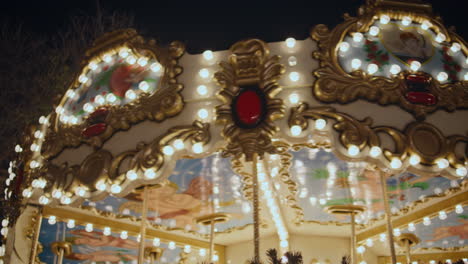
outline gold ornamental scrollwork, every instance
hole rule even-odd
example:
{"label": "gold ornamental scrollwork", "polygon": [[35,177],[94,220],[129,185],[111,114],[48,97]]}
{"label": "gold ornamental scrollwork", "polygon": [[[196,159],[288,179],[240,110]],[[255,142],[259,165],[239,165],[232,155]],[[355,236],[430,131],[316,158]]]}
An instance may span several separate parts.
{"label": "gold ornamental scrollwork", "polygon": [[[265,153],[273,153],[275,149],[271,142],[271,138],[279,128],[272,122],[283,116],[285,111],[285,107],[282,100],[274,97],[281,89],[277,82],[285,70],[283,65],[279,63],[279,56],[269,56],[270,51],[266,43],[260,40],[253,39],[238,42],[230,48],[231,54],[228,61],[224,61],[219,64],[221,70],[215,73],[214,79],[222,88],[217,95],[223,103],[216,107],[216,119],[218,123],[224,124],[223,134],[228,144],[223,154],[225,156],[237,156],[244,155],[248,161],[252,160],[253,153],[257,153],[261,157]],[[265,96],[264,114],[264,118],[255,128],[241,128],[235,123],[234,111],[236,111],[234,102],[244,86],[255,86],[259,88]]]}
{"label": "gold ornamental scrollwork", "polygon": [[[383,14],[387,15],[390,19],[401,19],[408,16],[414,21],[420,23],[428,21],[435,26],[436,33],[442,33],[447,37],[446,42],[455,41],[462,44],[463,50],[467,53],[466,42],[453,32],[446,30],[439,20],[432,15],[430,6],[425,4],[399,1],[375,0],[377,1],[368,1],[367,5],[361,7],[358,17],[345,16],[345,21],[331,31],[324,25],[316,25],[311,32],[311,37],[318,42],[318,50],[313,52],[312,56],[320,62],[319,69],[313,73],[318,78],[313,87],[313,94],[319,100],[326,103],[336,103],[345,104],[362,99],[382,105],[398,105],[419,119],[424,119],[426,115],[439,109],[450,111],[468,108],[468,81],[458,81],[451,83],[441,83],[435,78],[430,78],[428,89],[437,99],[437,103],[430,105],[410,103],[404,96],[408,88],[405,82],[405,77],[411,72],[403,71],[390,78],[368,74],[362,70],[355,70],[349,73],[340,65],[338,51],[339,45],[348,34],[355,32],[367,32],[373,23]],[[420,71],[416,74],[425,74]]]}
{"label": "gold ornamental scrollwork", "polygon": [[[106,106],[108,113],[104,120],[107,126],[102,134],[87,138],[82,135],[82,131],[86,128],[86,122],[77,125],[63,124],[59,122],[59,114],[53,112],[49,118],[50,125],[47,130],[41,153],[44,158],[49,159],[57,155],[66,147],[77,147],[84,143],[98,148],[117,131],[130,129],[131,125],[148,119],[160,122],[179,113],[183,109],[184,103],[181,93],[183,85],[177,82],[177,76],[181,74],[183,69],[178,64],[178,59],[185,53],[185,46],[180,42],[174,42],[165,48],[161,47],[153,40],[146,41],[132,29],[126,29],[102,35],[86,53],[86,58],[83,62],[83,70],[87,69],[89,63],[106,52],[117,50],[123,47],[127,47],[135,53],[157,61],[163,66],[164,72],[157,90],[152,94],[143,94],[138,98],[131,102],[121,106]],[[73,88],[79,86],[78,76],[70,87]],[[65,104],[65,96],[60,105]]]}

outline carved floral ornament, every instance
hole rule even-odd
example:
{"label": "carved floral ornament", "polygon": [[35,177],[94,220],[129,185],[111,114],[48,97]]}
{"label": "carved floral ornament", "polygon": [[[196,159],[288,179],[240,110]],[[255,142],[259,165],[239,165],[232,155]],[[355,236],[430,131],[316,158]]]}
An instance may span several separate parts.
{"label": "carved floral ornament", "polygon": [[313,93],[318,100],[328,103],[349,103],[358,99],[362,99],[384,105],[394,104],[413,114],[417,119],[423,119],[429,114],[439,109],[450,111],[468,108],[468,50],[464,40],[444,27],[439,18],[433,17],[430,6],[424,4],[398,1],[375,0],[361,8],[358,17],[346,17],[346,21],[330,31],[325,25],[318,25],[311,32],[312,38],[318,41],[319,49],[312,54],[320,63],[320,68],[314,72],[318,79],[313,86]]}

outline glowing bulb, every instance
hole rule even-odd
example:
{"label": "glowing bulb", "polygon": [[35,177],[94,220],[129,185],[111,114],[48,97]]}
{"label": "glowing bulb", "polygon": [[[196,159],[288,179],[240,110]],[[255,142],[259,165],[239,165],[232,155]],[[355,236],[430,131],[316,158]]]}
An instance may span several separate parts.
{"label": "glowing bulb", "polygon": [[355,70],[360,68],[362,64],[362,61],[359,59],[353,59],[351,62],[352,69]]}
{"label": "glowing bulb", "polygon": [[370,26],[369,33],[369,34],[373,36],[377,36],[379,34],[380,30],[378,27],[374,26],[372,26],[371,28]]}
{"label": "glowing bulb", "polygon": [[174,154],[174,149],[170,146],[164,146],[162,150],[165,155],[172,156],[170,155]]}
{"label": "glowing bulb", "polygon": [[293,125],[290,129],[292,135],[295,136],[299,136],[301,134],[302,130],[302,128],[301,127],[297,125]]}
{"label": "glowing bulb", "polygon": [[195,143],[192,147],[193,152],[199,154],[203,152],[203,147],[202,143],[198,142],[199,143]]}
{"label": "glowing bulb", "polygon": [[397,169],[401,168],[402,164],[401,160],[399,158],[393,157],[395,158],[392,158],[390,165],[392,169]]}
{"label": "glowing bulb", "polygon": [[386,234],[381,234],[379,235],[379,239],[381,242],[385,242],[386,240]]}
{"label": "glowing bulb", "polygon": [[211,50],[207,50],[203,52],[203,55],[204,59],[208,61],[213,59],[214,55],[213,57],[213,52]]}
{"label": "glowing bulb", "polygon": [[372,247],[373,245],[373,240],[369,238],[366,240],[366,246],[368,247]]}
{"label": "glowing bulb", "polygon": [[390,73],[394,74],[395,75],[397,74],[401,71],[401,67],[395,64],[393,65],[392,65],[390,69]]}
{"label": "glowing bulb", "polygon": [[449,165],[449,161],[447,159],[441,158],[443,159],[438,159],[436,162],[437,166],[441,169],[444,169],[448,167]]}
{"label": "glowing bulb", "polygon": [[297,104],[299,101],[299,95],[297,93],[293,93],[289,95],[289,99],[290,103],[295,104]]}
{"label": "glowing bulb", "polygon": [[32,195],[32,191],[29,189],[25,189],[24,191],[23,189],[22,195],[26,198],[30,198]]}
{"label": "glowing bulb", "polygon": [[429,21],[426,20],[421,24],[421,28],[424,30],[428,30],[432,25]]}
{"label": "glowing bulb", "polygon": [[92,71],[95,71],[98,67],[97,63],[93,61],[89,63],[88,66]]}
{"label": "glowing bulb", "polygon": [[357,32],[353,34],[353,41],[357,43],[361,42],[362,41],[364,37],[362,33],[358,32]]}
{"label": "glowing bulb", "polygon": [[131,181],[135,180],[135,178],[136,180],[138,176],[137,174],[134,170],[131,170],[127,171],[126,175],[127,176],[125,177]]}
{"label": "glowing bulb", "polygon": [[322,119],[317,119],[315,122],[315,128],[319,130],[323,130],[326,126],[326,120]]}
{"label": "glowing bulb", "polygon": [[461,45],[458,43],[453,43],[450,49],[453,53],[455,53],[461,50]]}
{"label": "glowing bulb", "polygon": [[356,250],[357,252],[357,253],[361,254],[365,252],[365,247],[363,246],[359,246],[359,248],[358,246]]}
{"label": "glowing bulb", "polygon": [[297,82],[300,78],[299,73],[297,72],[291,72],[289,75],[289,79],[294,82]]}
{"label": "glowing bulb", "polygon": [[291,48],[295,48],[294,47],[296,44],[296,40],[294,38],[290,37],[291,38],[287,38],[285,42],[286,42],[287,47]]}
{"label": "glowing bulb", "polygon": [[7,219],[3,219],[1,223],[2,223],[2,227],[7,227],[9,223],[9,220]]}
{"label": "glowing bulb", "polygon": [[128,232],[126,231],[122,231],[120,235],[120,238],[123,239],[127,239],[128,237]]}
{"label": "glowing bulb", "polygon": [[65,95],[69,98],[74,98],[76,95],[76,93],[72,90],[68,90]]}
{"label": "glowing bulb", "polygon": [[45,205],[49,203],[49,198],[48,198],[44,196],[40,196],[39,201],[40,204]]}
{"label": "glowing bulb", "polygon": [[152,71],[156,73],[160,71],[162,68],[161,64],[160,64],[156,62],[152,64],[151,65],[150,67],[151,71]]}
{"label": "glowing bulb", "polygon": [[54,225],[56,222],[56,216],[52,216],[54,215],[50,216],[49,215],[48,222],[50,225]]}
{"label": "glowing bulb", "polygon": [[[55,110],[56,113],[58,114],[62,114],[66,111],[65,110],[62,106],[57,106]],[[45,124],[45,120],[44,118],[44,122]]]}
{"label": "glowing bulb", "polygon": [[285,248],[287,248],[289,244],[287,240],[281,240],[280,243],[280,247]]}
{"label": "glowing bulb", "polygon": [[151,169],[146,170],[144,174],[145,177],[149,179],[154,179],[156,177],[156,173],[155,173],[154,169],[149,168]]}
{"label": "glowing bulb", "polygon": [[105,182],[101,180],[102,181],[98,181],[96,184],[96,188],[100,191],[105,191],[107,187],[107,186]]}
{"label": "glowing bulb", "polygon": [[16,145],[15,148],[15,152],[19,153],[23,151],[23,150],[20,145]]}
{"label": "glowing bulb", "polygon": [[207,94],[208,92],[208,90],[206,86],[204,85],[199,85],[197,88],[197,92],[199,95],[203,95],[202,96]]}
{"label": "glowing bulb", "polygon": [[98,95],[96,96],[94,101],[99,105],[103,105],[105,103],[105,99],[102,95]]}
{"label": "glowing bulb", "polygon": [[199,251],[199,255],[203,257],[206,255],[206,249],[200,249]]}
{"label": "glowing bulb", "polygon": [[142,58],[139,58],[137,62],[140,66],[145,67],[143,66],[147,65],[148,61],[148,59],[144,57],[140,57]]}
{"label": "glowing bulb", "polygon": [[154,238],[152,242],[153,244],[153,246],[158,247],[160,246],[160,239],[158,238]]}
{"label": "glowing bulb", "polygon": [[122,187],[118,184],[115,184],[111,185],[111,192],[115,194],[120,193],[122,189]]}
{"label": "glowing bulb", "polygon": [[138,86],[140,90],[144,92],[148,92],[149,88],[149,84],[145,81],[141,81]]}
{"label": "glowing bulb", "polygon": [[126,58],[129,54],[129,52],[127,48],[121,48],[119,51],[119,56],[123,58]]}
{"label": "glowing bulb", "polygon": [[[468,81],[468,71],[466,74],[465,72],[464,79],[466,81]],[[468,59],[467,60],[468,62]],[[467,62],[467,64],[468,64],[468,63]]]}
{"label": "glowing bulb", "polygon": [[170,250],[174,250],[176,247],[176,246],[175,242],[171,241],[170,243],[169,241],[168,247]]}
{"label": "glowing bulb", "polygon": [[93,112],[94,111],[94,107],[93,105],[89,103],[85,103],[83,106],[83,110],[89,113]]}
{"label": "glowing bulb", "polygon": [[445,211],[440,211],[438,215],[439,215],[439,219],[441,220],[445,220],[447,217],[447,215]]}
{"label": "glowing bulb", "polygon": [[394,236],[400,236],[401,234],[400,229],[399,228],[395,228],[393,231]]}
{"label": "glowing bulb", "polygon": [[431,224],[431,221],[429,217],[424,217],[423,220],[423,225],[428,226]]}
{"label": "glowing bulb", "polygon": [[412,61],[410,65],[410,69],[413,71],[418,71],[420,69],[421,65],[421,63],[417,61],[413,60],[415,61]]}
{"label": "glowing bulb", "polygon": [[86,225],[85,230],[88,232],[92,232],[93,230],[93,224],[89,223],[87,224]]}
{"label": "glowing bulb", "polygon": [[444,34],[440,33],[438,33],[435,39],[437,41],[435,42],[441,43],[445,41],[446,40],[446,36]]}
{"label": "glowing bulb", "polygon": [[131,89],[130,89],[126,91],[125,96],[127,99],[132,100],[136,99],[137,96],[135,92]]}
{"label": "glowing bulb", "polygon": [[65,195],[61,197],[60,201],[62,204],[66,204],[66,205],[71,203],[71,198]]}
{"label": "glowing bulb", "polygon": [[62,197],[62,193],[61,191],[56,189],[57,190],[53,190],[52,194],[52,198],[53,197],[57,199],[60,199]]}
{"label": "glowing bulb", "polygon": [[184,143],[181,139],[178,139],[174,141],[173,145],[177,150],[181,150],[185,148],[185,144]]}
{"label": "glowing bulb", "polygon": [[387,15],[382,15],[380,18],[380,23],[383,24],[388,24],[390,20],[390,17]]}
{"label": "glowing bulb", "polygon": [[200,77],[205,79],[209,77],[210,73],[208,69],[204,68],[199,71],[199,75]]}
{"label": "glowing bulb", "polygon": [[354,145],[350,145],[348,148],[348,155],[353,156],[353,157],[358,155],[360,152],[360,150],[358,146]]}
{"label": "glowing bulb", "polygon": [[107,236],[111,235],[111,228],[109,227],[104,227],[104,229],[103,233],[106,237]]}
{"label": "glowing bulb", "polygon": [[466,168],[464,167],[460,167],[456,169],[456,172],[457,176],[464,177],[468,174],[468,172]]}
{"label": "glowing bulb", "polygon": [[288,58],[288,62],[289,66],[293,66],[297,65],[297,58],[295,56],[291,56]]}
{"label": "glowing bulb", "polygon": [[463,206],[461,205],[456,205],[455,210],[456,213],[459,214],[463,213],[464,211]]}
{"label": "glowing bulb", "polygon": [[410,25],[412,23],[412,19],[410,17],[406,16],[404,18],[403,16],[402,23],[405,27],[406,26]]}
{"label": "glowing bulb", "polygon": [[414,154],[412,155],[411,156],[409,160],[409,163],[414,166],[419,164],[421,160],[419,156],[420,155]]}
{"label": "glowing bulb", "polygon": [[340,51],[343,52],[347,52],[349,50],[350,46],[348,42],[341,42],[339,46]]}
{"label": "glowing bulb", "polygon": [[75,227],[75,220],[71,219],[69,219],[67,223],[67,227],[71,229]]}
{"label": "glowing bulb", "polygon": [[408,225],[408,229],[410,232],[414,232],[416,229],[414,223],[409,223]]}
{"label": "glowing bulb", "polygon": [[70,116],[69,120],[71,124],[76,125],[78,122],[78,118],[74,116]]}
{"label": "glowing bulb", "polygon": [[368,65],[367,70],[369,74],[373,74],[377,72],[379,68],[377,67],[379,66],[373,63],[372,63]]}
{"label": "glowing bulb", "polygon": [[135,64],[136,60],[137,59],[133,56],[131,55],[126,58],[126,62],[131,65]]}
{"label": "glowing bulb", "polygon": [[85,196],[86,194],[86,189],[84,187],[80,187],[80,186],[75,189],[75,194],[81,197]]}
{"label": "glowing bulb", "polygon": [[103,57],[103,61],[107,63],[111,62],[112,58],[110,54],[105,54]]}
{"label": "glowing bulb", "polygon": [[78,81],[81,83],[86,83],[88,81],[88,77],[86,75],[82,74],[81,76],[80,74]]}
{"label": "glowing bulb", "polygon": [[197,114],[199,118],[203,119],[207,119],[209,115],[208,111],[205,109],[203,108],[199,110]]}
{"label": "glowing bulb", "polygon": [[370,156],[374,158],[375,158],[381,155],[382,151],[380,147],[376,146],[373,146],[370,150]]}
{"label": "glowing bulb", "polygon": [[33,151],[38,151],[40,148],[37,144],[33,143],[32,145],[31,143],[30,150]]}
{"label": "glowing bulb", "polygon": [[445,72],[441,72],[437,75],[437,79],[439,82],[443,82],[447,80],[448,78],[448,74]]}

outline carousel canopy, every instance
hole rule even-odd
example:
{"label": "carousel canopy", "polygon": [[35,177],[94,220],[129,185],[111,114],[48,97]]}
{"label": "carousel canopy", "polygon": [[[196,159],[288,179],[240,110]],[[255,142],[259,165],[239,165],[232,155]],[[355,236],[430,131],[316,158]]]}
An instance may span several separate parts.
{"label": "carousel canopy", "polygon": [[[468,218],[467,167],[468,50],[465,41],[446,27],[433,13],[430,5],[416,1],[375,0],[366,2],[356,17],[345,16],[345,21],[331,30],[322,24],[314,26],[308,39],[267,43],[256,38],[235,42],[229,50],[189,54],[182,43],[177,41],[165,46],[144,38],[131,28],[103,34],[86,53],[82,67],[58,106],[29,127],[22,140],[16,147],[16,158],[10,162],[9,175],[3,186],[4,208],[0,257],[4,263],[96,263],[195,263],[199,262],[236,263],[262,256],[267,248],[277,248],[281,255],[290,250],[301,251],[305,263],[339,262],[347,254],[354,263],[390,263],[412,261],[427,263],[434,261],[454,262],[467,257]],[[293,255],[287,254],[283,262],[293,263]]]}

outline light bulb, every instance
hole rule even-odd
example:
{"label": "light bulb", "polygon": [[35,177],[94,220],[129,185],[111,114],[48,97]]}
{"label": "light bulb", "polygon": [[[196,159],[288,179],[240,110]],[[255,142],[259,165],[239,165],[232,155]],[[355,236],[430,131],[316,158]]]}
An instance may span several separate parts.
{"label": "light bulb", "polygon": [[369,153],[371,157],[375,158],[381,155],[382,151],[380,147],[376,146],[374,146],[370,149],[370,153]]}
{"label": "light bulb", "polygon": [[168,247],[170,250],[174,250],[176,247],[176,246],[175,242],[171,241],[170,243],[169,241]]}
{"label": "light bulb", "polygon": [[210,74],[211,73],[207,70],[209,69],[204,68],[199,71],[199,76],[204,79],[208,78]]}
{"label": "light bulb", "polygon": [[357,43],[361,42],[362,41],[364,37],[362,33],[358,32],[357,32],[353,34],[353,41]]}
{"label": "light bulb", "polygon": [[138,59],[137,63],[142,67],[146,66],[148,62],[148,59],[144,57],[142,57]]}
{"label": "light bulb", "polygon": [[443,82],[447,80],[448,78],[448,74],[445,72],[441,72],[437,75],[437,79],[439,82]]}
{"label": "light bulb", "polygon": [[66,111],[65,110],[62,106],[57,106],[55,110],[56,113],[58,114],[62,114]]}
{"label": "light bulb", "polygon": [[48,222],[50,225],[54,225],[56,222],[56,216],[52,216],[54,215],[50,216],[49,215]]}
{"label": "light bulb", "polygon": [[431,221],[429,217],[424,217],[423,220],[423,225],[428,226],[431,224]]}
{"label": "light bulb", "polygon": [[408,229],[410,232],[414,232],[416,229],[414,223],[409,223],[408,225]]}
{"label": "light bulb", "polygon": [[88,81],[88,77],[86,75],[82,74],[81,76],[80,74],[78,81],[81,83],[86,83]]}
{"label": "light bulb", "polygon": [[174,149],[170,146],[164,146],[162,150],[164,154],[169,156],[173,155],[174,151]]}
{"label": "light bulb", "polygon": [[302,133],[302,129],[301,127],[297,125],[293,125],[290,129],[291,134],[294,136],[298,136]]}
{"label": "light bulb", "polygon": [[7,227],[9,223],[9,220],[7,219],[3,219],[1,223],[2,225],[2,227]]}
{"label": "light bulb", "polygon": [[390,17],[387,15],[382,15],[380,18],[380,23],[383,24],[388,24],[390,20]]}
{"label": "light bulb", "polygon": [[438,215],[440,220],[445,220],[447,217],[447,215],[445,211],[440,211]]}
{"label": "light bulb", "polygon": [[339,44],[339,48],[341,52],[347,52],[349,50],[350,46],[348,42],[342,42]]}
{"label": "light bulb", "polygon": [[289,95],[289,99],[290,103],[295,104],[297,104],[299,102],[299,98],[300,99],[298,94],[297,93],[293,93]]}
{"label": "light bulb", "polygon": [[[466,74],[465,72],[464,79],[466,81],[468,81],[468,71]],[[468,59],[467,60],[468,62]],[[467,64],[468,64],[468,63],[467,62]]]}
{"label": "light bulb", "polygon": [[32,191],[29,189],[24,189],[22,193],[22,195],[26,198],[30,198],[32,195]]}
{"label": "light bulb", "polygon": [[71,229],[75,227],[75,220],[73,219],[69,219],[67,223],[67,227]]}
{"label": "light bulb", "polygon": [[152,71],[156,73],[160,71],[162,68],[161,64],[157,63],[159,62],[154,62],[156,63],[151,64],[150,68],[151,70]]}
{"label": "light bulb", "polygon": [[134,170],[131,170],[127,171],[126,175],[127,176],[125,177],[131,181],[135,180],[135,178],[136,180],[138,176],[137,174]]}
{"label": "light bulb", "polygon": [[291,56],[288,58],[288,62],[289,66],[293,66],[297,65],[297,58],[295,56]]}
{"label": "light bulb", "polygon": [[370,74],[373,74],[377,72],[379,68],[377,67],[379,66],[373,63],[372,63],[370,64],[369,64],[367,68],[367,72]]}
{"label": "light bulb", "polygon": [[137,96],[135,92],[131,89],[130,89],[126,91],[125,96],[127,99],[132,100],[136,99]]}
{"label": "light bulb", "polygon": [[394,64],[390,67],[390,73],[391,73],[395,75],[399,73],[400,73],[401,69],[402,68],[398,65]]}
{"label": "light bulb", "polygon": [[291,38],[287,38],[286,41],[285,41],[288,48],[294,48],[294,47],[296,44],[296,40],[294,38],[290,37]]}
{"label": "light bulb", "polygon": [[111,62],[112,58],[110,54],[105,54],[103,57],[103,61],[107,63]]}
{"label": "light bulb", "polygon": [[111,235],[111,228],[109,227],[104,227],[104,229],[103,233],[106,237],[107,236]]}
{"label": "light bulb", "polygon": [[213,59],[214,55],[213,57],[213,52],[211,50],[207,50],[203,52],[203,55],[204,59],[208,61]]}
{"label": "light bulb", "polygon": [[199,255],[203,257],[206,255],[206,249],[200,249],[199,251]]}
{"label": "light bulb", "polygon": [[386,234],[381,234],[379,235],[379,239],[381,242],[385,242],[386,240]]}
{"label": "light bulb", "polygon": [[365,247],[363,246],[359,246],[359,248],[358,246],[356,250],[357,252],[357,253],[361,254],[365,252]]}
{"label": "light bulb", "polygon": [[289,75],[289,79],[294,82],[295,82],[299,81],[300,77],[298,72],[291,72]]}
{"label": "light bulb", "polygon": [[440,33],[438,33],[435,39],[437,41],[435,42],[441,43],[445,41],[446,40],[446,36],[444,34]]}
{"label": "light bulb", "polygon": [[81,197],[85,196],[86,194],[86,189],[83,187],[80,186],[75,189],[75,194]]}
{"label": "light bulb", "polygon": [[392,169],[397,169],[401,168],[402,164],[401,160],[399,158],[393,157],[395,158],[392,158],[390,165]]}
{"label": "light bulb", "polygon": [[404,18],[403,16],[402,23],[404,26],[408,26],[412,23],[412,19],[410,17],[406,16]]}
{"label": "light bulb", "polygon": [[66,94],[65,95],[69,98],[74,98],[76,94],[73,90],[67,90]]}
{"label": "light bulb", "polygon": [[52,193],[52,197],[57,198],[55,199],[60,199],[62,195],[62,192],[60,190],[56,189],[57,190],[53,190]]}
{"label": "light bulb", "polygon": [[49,203],[49,199],[48,198],[44,196],[40,196],[39,201],[40,204],[45,205]]}
{"label": "light bulb", "polygon": [[363,62],[359,59],[353,59],[351,62],[351,66],[353,70],[359,69],[361,67],[362,63]]}
{"label": "light bulb", "polygon": [[436,165],[437,163],[438,168],[443,169],[447,168],[449,165],[449,161],[447,159],[441,158],[443,159],[439,159],[436,161]]}
{"label": "light bulb", "polygon": [[122,189],[122,187],[118,184],[115,184],[111,185],[111,192],[115,194],[120,193]]}
{"label": "light bulb", "polygon": [[127,48],[121,48],[119,51],[119,56],[123,58],[126,58],[129,54],[129,52]]}
{"label": "light bulb", "polygon": [[461,50],[461,45],[458,43],[453,43],[450,49],[453,53],[455,53]]}
{"label": "light bulb", "polygon": [[92,232],[93,230],[93,224],[89,223],[87,224],[86,225],[85,230],[88,232]]}
{"label": "light bulb", "polygon": [[199,95],[203,95],[202,96],[207,94],[208,92],[208,90],[206,86],[204,85],[199,85],[197,88],[197,92]]}
{"label": "light bulb", "polygon": [[287,240],[281,240],[280,243],[280,247],[285,248],[287,248],[289,244]]}
{"label": "light bulb", "polygon": [[414,166],[419,164],[421,160],[419,156],[420,155],[414,154],[410,156],[409,163]]}
{"label": "light bulb", "polygon": [[377,36],[379,34],[380,30],[378,27],[374,26],[372,26],[371,28],[370,26],[369,33],[369,34],[373,36]]}
{"label": "light bulb", "polygon": [[88,66],[92,71],[95,71],[98,67],[97,63],[93,61],[89,63]]}
{"label": "light bulb", "polygon": [[66,205],[71,203],[71,198],[65,195],[61,197],[60,201],[61,203]]}
{"label": "light bulb", "polygon": [[393,231],[394,236],[400,236],[401,234],[401,232],[399,228],[395,228]]}
{"label": "light bulb", "polygon": [[94,101],[99,105],[103,105],[104,104],[106,100],[105,99],[102,95],[98,95],[96,96]]}
{"label": "light bulb", "polygon": [[315,122],[315,128],[319,130],[323,130],[326,126],[326,120],[322,119],[317,119]]}
{"label": "light bulb", "polygon": [[15,148],[15,152],[19,153],[23,151],[23,150],[20,145],[16,145]]}
{"label": "light bulb", "polygon": [[76,125],[78,122],[78,118],[74,116],[70,116],[69,121],[71,124]]}
{"label": "light bulb", "polygon": [[152,242],[153,244],[153,246],[158,247],[160,246],[160,239],[158,238],[154,238]]}
{"label": "light bulb", "polygon": [[151,169],[146,170],[144,174],[145,177],[149,179],[154,179],[156,177],[156,173],[155,173],[154,169],[150,168]]}
{"label": "light bulb", "polygon": [[373,245],[373,240],[369,238],[366,240],[366,246],[368,247],[372,247]]}
{"label": "light bulb", "polygon": [[93,112],[94,111],[94,107],[93,105],[89,103],[85,103],[83,106],[83,110],[89,113]]}
{"label": "light bulb", "polygon": [[348,148],[348,155],[353,156],[353,157],[358,155],[360,152],[360,150],[358,146],[354,145],[350,145]]}
{"label": "light bulb", "polygon": [[120,238],[123,239],[127,239],[128,237],[128,232],[126,231],[122,231],[120,235]]}
{"label": "light bulb", "polygon": [[102,180],[97,182],[95,187],[100,191],[105,191],[107,187],[106,183]]}
{"label": "light bulb", "polygon": [[208,111],[205,109],[203,108],[199,110],[197,114],[199,118],[203,119],[207,119],[209,115]]}
{"label": "light bulb", "polygon": [[203,147],[202,143],[198,142],[199,143],[195,143],[192,147],[193,152],[199,154],[203,152]]}
{"label": "light bulb", "polygon": [[421,24],[421,28],[424,30],[428,30],[432,25],[429,21],[426,20]]}
{"label": "light bulb", "polygon": [[144,92],[148,92],[149,88],[149,84],[145,81],[141,81],[138,86],[139,89]]}
{"label": "light bulb", "polygon": [[421,65],[422,64],[418,61],[414,60],[415,61],[412,61],[410,65],[410,69],[413,71],[418,71],[420,69]]}
{"label": "light bulb", "polygon": [[131,65],[135,64],[136,60],[137,59],[133,56],[131,55],[126,58],[126,62]]}
{"label": "light bulb", "polygon": [[461,214],[465,211],[464,210],[462,205],[456,205],[455,210],[455,211],[457,214]]}
{"label": "light bulb", "polygon": [[177,150],[181,150],[185,148],[185,144],[184,143],[181,139],[178,139],[174,141],[173,145]]}

